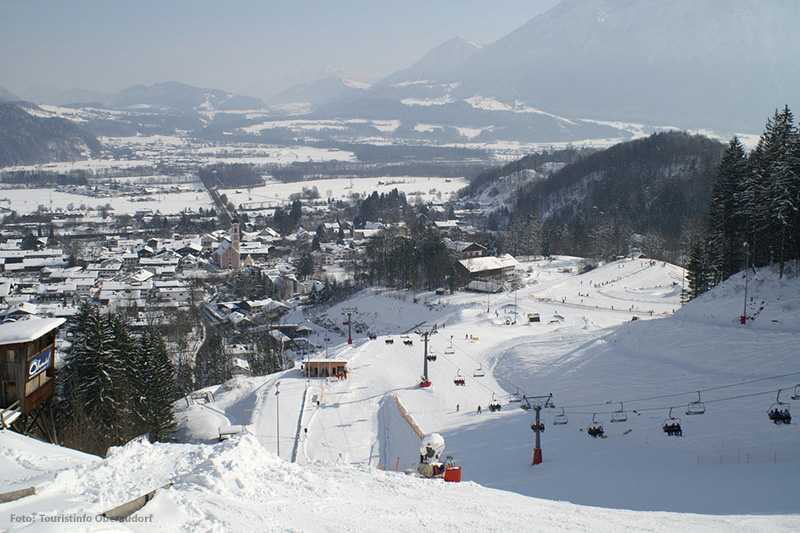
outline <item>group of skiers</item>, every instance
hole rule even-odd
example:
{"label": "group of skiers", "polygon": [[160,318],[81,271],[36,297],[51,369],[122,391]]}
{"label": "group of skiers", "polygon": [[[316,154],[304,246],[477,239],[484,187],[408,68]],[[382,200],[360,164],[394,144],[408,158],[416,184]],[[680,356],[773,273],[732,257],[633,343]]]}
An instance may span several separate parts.
{"label": "group of skiers", "polygon": [[673,422],[671,423],[665,423],[662,427],[664,432],[669,436],[682,436],[682,430],[681,426],[679,422]]}
{"label": "group of skiers", "polygon": [[604,434],[604,430],[602,426],[591,426],[587,428],[587,433],[591,436],[596,438],[598,437],[602,437]]}
{"label": "group of skiers", "polygon": [[791,424],[791,415],[788,409],[779,410],[778,408],[773,408],[769,413],[769,419],[773,421],[776,424]]}

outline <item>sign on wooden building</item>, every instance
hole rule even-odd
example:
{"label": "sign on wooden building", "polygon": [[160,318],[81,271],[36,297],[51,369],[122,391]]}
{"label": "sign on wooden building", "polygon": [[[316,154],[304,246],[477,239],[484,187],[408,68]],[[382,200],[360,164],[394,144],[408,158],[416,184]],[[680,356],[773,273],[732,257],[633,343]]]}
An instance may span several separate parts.
{"label": "sign on wooden building", "polygon": [[[32,318],[0,324],[0,414],[0,423],[4,427],[10,427],[26,435],[36,425],[50,442],[55,441],[55,433],[52,424],[51,400],[53,395],[53,386],[55,367],[55,341],[58,328],[66,321],[62,318]],[[49,417],[45,417],[44,409],[49,410]]]}

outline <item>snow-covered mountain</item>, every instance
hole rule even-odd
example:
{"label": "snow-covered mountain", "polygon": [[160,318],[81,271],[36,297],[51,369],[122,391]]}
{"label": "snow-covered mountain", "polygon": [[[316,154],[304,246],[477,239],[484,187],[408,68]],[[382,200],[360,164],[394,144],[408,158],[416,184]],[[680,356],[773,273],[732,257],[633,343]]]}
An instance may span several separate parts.
{"label": "snow-covered mountain", "polygon": [[331,76],[314,82],[297,84],[269,99],[266,103],[273,108],[283,109],[290,112],[307,111],[329,102],[355,93],[359,93],[369,88],[368,84],[357,82],[336,76]]}
{"label": "snow-covered mountain", "polygon": [[152,107],[158,109],[172,109],[186,112],[205,111],[216,111],[261,109],[265,107],[264,103],[256,98],[238,95],[214,89],[204,89],[172,81],[171,82],[157,83],[150,86],[136,85],[122,91],[112,100],[111,105],[117,108],[142,107]]}
{"label": "snow-covered mountain", "polygon": [[781,0],[743,0],[735,2],[720,0],[654,2],[647,0],[563,0],[558,5],[473,55],[463,66],[444,77],[442,81],[459,82],[465,94],[476,93],[494,96],[501,100],[517,99],[565,116],[625,120],[682,127],[716,127],[737,128],[741,131],[760,131],[765,118],[776,108],[799,103],[794,88],[800,85],[800,72],[794,66],[800,58],[800,41],[792,21],[800,19],[800,3]]}
{"label": "snow-covered mountain", "polygon": [[394,73],[377,82],[375,86],[389,85],[407,82],[411,82],[428,79],[439,79],[447,73],[461,66],[476,52],[481,49],[480,45],[468,41],[460,37],[455,37],[436,47],[411,66],[403,70]]}
{"label": "snow-covered mountain", "polygon": [[[457,38],[438,47],[408,69],[389,75],[356,101],[348,99],[333,108],[348,116],[373,113],[378,101],[389,110],[398,102],[424,103],[439,122],[458,121],[517,132],[506,114],[467,117],[455,110],[471,99],[496,102],[495,110],[544,112],[570,120],[558,123],[563,139],[587,134],[574,126],[582,119],[631,122],[682,128],[704,128],[727,132],[760,132],[767,116],[787,103],[792,109],[800,103],[794,88],[800,85],[800,71],[794,67],[800,58],[800,41],[791,21],[800,19],[800,4],[783,0],[719,0],[655,2],[648,0],[565,0],[499,40],[479,49]],[[530,129],[544,128],[542,115]]]}

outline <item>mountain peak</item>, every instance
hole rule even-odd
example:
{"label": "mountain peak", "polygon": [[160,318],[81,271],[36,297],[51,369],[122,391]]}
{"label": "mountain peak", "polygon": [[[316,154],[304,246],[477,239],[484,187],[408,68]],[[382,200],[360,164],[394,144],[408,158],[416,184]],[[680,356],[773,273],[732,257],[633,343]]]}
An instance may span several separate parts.
{"label": "mountain peak", "polygon": [[439,78],[446,73],[465,64],[471,56],[483,47],[457,36],[436,47],[408,68],[394,73],[375,84],[384,85],[430,78]]}
{"label": "mountain peak", "polygon": [[22,99],[12,93],[1,86],[0,87],[0,102],[12,102],[21,101]]}

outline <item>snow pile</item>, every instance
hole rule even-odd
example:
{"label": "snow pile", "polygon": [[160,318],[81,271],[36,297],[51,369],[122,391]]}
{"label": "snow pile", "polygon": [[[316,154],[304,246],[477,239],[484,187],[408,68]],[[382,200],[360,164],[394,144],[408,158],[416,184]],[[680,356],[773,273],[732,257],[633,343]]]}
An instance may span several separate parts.
{"label": "snow pile", "polygon": [[[255,438],[247,436],[212,445],[131,443],[113,451],[101,464],[93,461],[59,471],[54,480],[42,486],[38,495],[1,505],[2,527],[10,531],[64,531],[65,524],[45,521],[59,516],[92,521],[82,523],[79,529],[87,531],[115,530],[122,531],[277,531],[390,531],[423,528],[443,531],[480,530],[529,531],[533,523],[539,531],[574,530],[613,531],[622,529],[672,531],[677,527],[723,531],[759,530],[791,531],[800,526],[800,520],[792,516],[751,517],[717,517],[605,510],[534,499],[482,487],[473,483],[449,484],[363,467],[327,464],[299,465],[288,463],[265,451]],[[128,521],[120,524],[97,520],[97,514],[163,484],[171,480],[173,487],[157,491],[155,498]],[[33,517],[31,524],[12,521],[12,517]],[[31,441],[20,438],[14,445],[24,447]]]}

